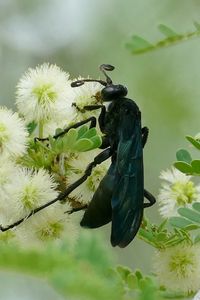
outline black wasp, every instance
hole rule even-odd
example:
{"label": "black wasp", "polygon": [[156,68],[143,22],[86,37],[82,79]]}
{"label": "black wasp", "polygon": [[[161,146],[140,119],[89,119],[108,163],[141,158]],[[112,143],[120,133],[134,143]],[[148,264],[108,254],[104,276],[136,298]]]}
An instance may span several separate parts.
{"label": "black wasp", "polygon": [[[114,85],[111,79],[105,72],[114,70],[114,66],[103,64],[100,69],[106,77],[106,81],[100,80],[85,79],[76,81],[72,83],[72,87],[77,87],[89,81],[95,81],[101,83],[104,87],[101,91],[101,97],[104,102],[110,102],[107,110],[104,105],[97,105],[85,106],[84,109],[91,111],[97,109],[102,109],[98,119],[100,129],[104,135],[102,144],[100,148],[104,149],[101,153],[97,155],[91,163],[87,167],[83,176],[71,185],[55,199],[31,211],[29,215],[6,227],[0,226],[0,231],[6,231],[18,225],[34,214],[60,200],[64,200],[70,193],[87,179],[91,174],[94,167],[111,157],[111,164],[107,173],[102,180],[85,212],[81,222],[82,227],[96,228],[112,222],[111,239],[112,246],[126,247],[133,239],[139,229],[142,220],[144,208],[152,206],[155,202],[155,198],[148,191],[144,189],[143,166],[143,148],[146,143],[148,135],[148,127],[141,127],[141,113],[136,103],[132,100],[125,97],[128,91],[123,85]],[[90,127],[96,127],[96,118],[93,116],[75,124],[67,128],[62,132],[54,136],[55,140],[65,134],[72,128],[76,128],[88,122],[91,122]],[[69,214],[84,208],[82,208],[72,209]],[[144,204],[144,196],[149,202]],[[38,139],[36,140],[49,140],[47,139]]]}
{"label": "black wasp", "polygon": [[[144,189],[143,160],[143,148],[146,143],[148,135],[148,127],[141,127],[141,113],[136,103],[132,100],[125,97],[127,94],[127,88],[120,84],[117,85],[113,84],[111,79],[106,73],[106,71],[111,71],[115,68],[111,65],[103,64],[100,69],[106,77],[106,81],[87,79],[79,80],[72,83],[72,87],[77,87],[89,81],[96,81],[101,83],[104,87],[101,91],[101,97],[104,102],[110,102],[108,109],[103,105],[93,105],[84,107],[85,110],[89,110],[102,109],[98,119],[99,125],[101,130],[104,135],[102,144],[100,148],[104,149],[87,168],[85,172],[85,178],[90,175],[93,167],[101,163],[110,157],[112,161],[107,173],[102,180],[85,212],[80,224],[84,227],[95,228],[102,226],[112,221],[111,238],[111,242],[112,246],[126,247],[131,242],[138,231],[142,220],[144,208],[152,206],[156,201],[153,195]],[[91,127],[96,125],[96,117],[92,117],[83,123],[91,121]],[[144,204],[144,197],[150,202]]]}

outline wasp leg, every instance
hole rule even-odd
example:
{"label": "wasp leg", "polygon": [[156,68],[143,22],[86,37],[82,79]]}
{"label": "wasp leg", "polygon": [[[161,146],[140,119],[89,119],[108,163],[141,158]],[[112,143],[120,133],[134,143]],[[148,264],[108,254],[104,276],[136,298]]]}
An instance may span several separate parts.
{"label": "wasp leg", "polygon": [[89,118],[82,121],[78,122],[75,124],[70,126],[64,130],[60,133],[54,136],[55,139],[67,133],[70,129],[75,128],[77,128],[87,123],[91,122],[90,127],[91,128],[96,127],[96,118],[93,116]]}
{"label": "wasp leg", "polygon": [[144,197],[150,202],[148,203],[144,203],[144,207],[143,205],[144,208],[149,207],[150,207],[156,203],[156,199],[155,198],[151,193],[144,189]]}
{"label": "wasp leg", "polygon": [[98,148],[100,149],[104,149],[109,147],[110,145],[110,141],[108,137],[107,136],[103,136],[102,139],[102,143],[100,147]]}
{"label": "wasp leg", "polygon": [[99,125],[101,131],[104,132],[105,126],[105,122],[106,108],[103,104],[101,108],[101,112],[98,119]]}
{"label": "wasp leg", "polygon": [[90,111],[102,108],[104,105],[87,105],[82,108],[88,111]]}
{"label": "wasp leg", "polygon": [[142,143],[143,147],[144,147],[147,141],[148,137],[149,131],[148,127],[143,127],[142,130]]}
{"label": "wasp leg", "polygon": [[105,123],[106,107],[103,105],[87,105],[89,106],[84,106],[84,109],[87,110],[92,111],[90,110],[95,110],[101,108],[101,111],[98,119],[99,125],[101,131],[104,132],[105,124]]}
{"label": "wasp leg", "polygon": [[[53,138],[57,139],[59,137],[67,133],[70,129],[75,128],[77,128],[87,123],[91,122],[90,127],[91,128],[96,127],[96,118],[93,116],[85,120],[78,122],[77,123],[70,126],[65,129],[61,132],[53,136]],[[38,141],[36,140],[42,141],[46,141],[49,139],[47,138],[37,138],[37,137],[33,140]]]}

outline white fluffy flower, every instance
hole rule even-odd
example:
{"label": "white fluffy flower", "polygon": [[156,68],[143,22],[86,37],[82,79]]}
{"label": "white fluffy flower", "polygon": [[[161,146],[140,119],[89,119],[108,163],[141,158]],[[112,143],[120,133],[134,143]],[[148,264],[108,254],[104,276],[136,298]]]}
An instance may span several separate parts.
{"label": "white fluffy flower", "polygon": [[28,133],[25,127],[25,126],[24,122],[20,119],[17,113],[14,113],[6,108],[2,107],[0,107],[0,154],[4,154],[6,153],[12,156],[20,156],[24,154],[26,150],[26,146]]}
{"label": "white fluffy flower", "polygon": [[0,155],[0,224],[3,221],[6,214],[8,208],[7,205],[9,198],[8,192],[6,187],[13,179],[14,181],[17,175],[18,169],[18,168],[10,159],[8,156],[9,155]]}
{"label": "white fluffy flower", "polygon": [[[75,117],[75,120],[78,121],[85,119],[91,116],[91,112],[92,111],[86,111],[84,110],[84,106],[91,105],[101,105],[102,101],[100,93],[102,89],[102,85],[100,83],[96,82],[85,82],[84,84],[78,87],[72,88],[72,93],[71,98],[72,96],[71,102],[76,104],[73,107],[74,111],[73,109],[72,117],[76,116]],[[92,114],[93,115],[97,117],[99,113],[100,110],[94,110],[93,109]],[[77,78],[79,79],[72,80],[74,81],[84,79],[81,77]]]}
{"label": "white fluffy flower", "polygon": [[[69,198],[75,199],[77,201],[83,204],[88,204],[91,200],[94,193],[98,187],[101,180],[102,180],[106,173],[110,164],[110,160],[109,159],[98,165],[93,169],[92,173],[84,183],[77,187],[74,191],[70,193]],[[95,151],[86,152],[78,154],[77,157],[69,162],[70,168],[72,168],[72,170],[66,179],[67,183],[67,185],[71,185],[72,184],[80,178],[84,173],[88,164],[92,162],[93,158],[101,151],[98,150],[93,150]]]}
{"label": "white fluffy flower", "polygon": [[163,217],[169,217],[177,215],[177,209],[182,206],[190,207],[193,204],[191,203],[200,201],[200,186],[194,184],[191,180],[191,176],[187,176],[176,169],[172,167],[172,170],[162,171],[160,177],[164,182],[162,183],[162,187],[158,196],[158,199],[160,207],[159,209],[160,213]]}
{"label": "white fluffy flower", "polygon": [[157,251],[155,259],[155,271],[159,281],[161,285],[165,286],[167,289],[172,290],[176,292],[182,292],[187,293],[196,292],[200,287],[200,245],[195,245],[179,244],[177,245],[163,250]]}
{"label": "white fluffy flower", "polygon": [[5,187],[7,194],[7,198],[8,198],[6,202],[7,206],[7,213],[5,217],[6,222],[10,223],[14,222],[23,217],[27,216],[30,212],[32,210],[44,204],[49,201],[54,199],[58,196],[58,192],[55,190],[57,186],[53,179],[45,170],[41,169],[37,172],[23,168],[17,170],[18,171],[9,183]]}
{"label": "white fluffy flower", "polygon": [[40,66],[39,66],[34,69],[30,68],[20,80],[17,86],[17,96],[16,103],[19,111],[24,117],[27,123],[32,121],[41,122],[45,123],[45,122],[53,120],[61,120],[68,117],[68,110],[71,106],[70,97],[70,93],[72,89],[70,85],[69,74],[63,71],[55,65],[50,65],[46,63]]}
{"label": "white fluffy flower", "polygon": [[5,155],[0,155],[0,191],[1,193],[1,188],[3,188],[5,184],[9,183],[10,182],[17,171],[18,170],[18,166],[13,163],[15,162],[12,161],[8,155],[4,154]]}
{"label": "white fluffy flower", "polygon": [[64,239],[69,242],[72,247],[78,236],[78,231],[76,226],[73,222],[70,216],[64,212],[70,210],[70,205],[66,204],[55,203],[54,205],[50,206],[43,210],[32,216],[21,224],[16,230],[16,236],[21,245],[25,247],[31,247],[35,246],[37,247],[41,245],[46,242],[53,241],[60,241]]}

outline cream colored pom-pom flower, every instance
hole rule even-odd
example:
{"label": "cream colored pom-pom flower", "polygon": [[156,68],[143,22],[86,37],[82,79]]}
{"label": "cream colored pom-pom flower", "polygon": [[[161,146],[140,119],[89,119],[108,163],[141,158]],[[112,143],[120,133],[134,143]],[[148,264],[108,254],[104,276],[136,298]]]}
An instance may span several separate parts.
{"label": "cream colored pom-pom flower", "polygon": [[27,123],[34,121],[37,122],[42,122],[62,120],[63,118],[67,118],[69,112],[68,111],[69,107],[71,107],[70,97],[70,93],[72,89],[70,85],[69,74],[63,71],[56,65],[51,65],[44,63],[43,65],[39,66],[34,69],[30,68],[20,80],[17,86],[17,96],[16,103],[19,111],[24,117]]}
{"label": "cream colored pom-pom flower", "polygon": [[57,185],[53,179],[45,170],[41,169],[38,171],[34,171],[24,168],[20,168],[17,173],[12,179],[5,187],[7,194],[8,201],[7,202],[7,214],[5,217],[8,223],[12,223],[23,217],[26,217],[30,212],[32,210],[54,199],[58,196],[58,191],[55,190]]}
{"label": "cream colored pom-pom flower", "polygon": [[169,290],[177,292],[183,292],[187,294],[192,292],[196,292],[200,287],[200,246],[198,245],[177,244],[176,246],[157,251],[155,258],[155,272],[158,278],[160,284],[164,286]]}
{"label": "cream colored pom-pom flower", "polygon": [[158,196],[158,200],[160,208],[159,209],[161,215],[166,218],[178,215],[177,214],[177,209],[182,206],[189,207],[191,206],[193,202],[200,202],[200,186],[194,184],[191,180],[191,176],[187,176],[176,169],[172,168],[172,170],[162,171],[160,177],[164,182],[162,183],[162,187]]}
{"label": "cream colored pom-pom flower", "polygon": [[46,242],[54,241],[58,242],[64,240],[68,242],[70,246],[73,246],[78,236],[78,231],[76,225],[73,221],[70,215],[64,212],[71,210],[71,207],[67,204],[56,203],[52,205],[32,216],[21,224],[16,230],[16,238],[22,247],[36,247],[40,246]]}
{"label": "cream colored pom-pom flower", "polygon": [[[7,213],[8,208],[9,210],[8,204],[9,198],[9,194],[6,187],[9,183],[17,177],[18,173],[18,166],[14,164],[15,163],[9,159],[11,158],[7,155],[0,155],[0,224],[2,223]],[[6,235],[5,235],[3,236],[8,236]]]}
{"label": "cream colored pom-pom flower", "polygon": [[[4,155],[0,155],[0,196],[2,191],[3,192],[2,188],[3,190],[4,185],[9,183],[15,175],[19,167],[13,162],[7,154],[2,154]],[[1,202],[1,198],[0,200]]]}
{"label": "cream colored pom-pom flower", "polygon": [[[71,198],[83,204],[88,204],[91,200],[93,195],[97,189],[101,180],[102,180],[106,173],[109,167],[110,163],[110,159],[109,159],[98,165],[93,169],[91,174],[85,182],[79,186],[73,191],[70,193],[69,198]],[[67,185],[71,185],[72,184],[80,178],[84,173],[88,164],[92,162],[93,158],[101,151],[98,150],[94,150],[91,152],[86,152],[78,154],[76,158],[70,161],[69,162],[70,167],[72,170],[68,176],[66,177]]]}
{"label": "cream colored pom-pom flower", "polygon": [[15,157],[23,155],[26,151],[27,141],[28,132],[27,131],[24,123],[22,119],[20,119],[17,113],[14,113],[10,110],[4,107],[0,107],[0,154],[2,155],[7,154],[11,156]]}

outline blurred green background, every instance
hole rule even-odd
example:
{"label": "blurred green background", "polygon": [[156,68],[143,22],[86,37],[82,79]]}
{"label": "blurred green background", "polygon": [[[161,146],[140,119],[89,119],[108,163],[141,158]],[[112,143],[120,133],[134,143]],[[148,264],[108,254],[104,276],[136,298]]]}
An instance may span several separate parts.
{"label": "blurred green background", "polygon": [[[116,0],[56,0],[31,1],[23,0],[0,0],[0,104],[14,107],[15,87],[20,77],[28,67],[34,67],[39,64],[45,62],[55,63],[75,77],[79,75],[86,76],[99,77],[98,66],[102,63],[108,63],[113,65],[117,68],[112,74],[113,81],[124,84],[128,87],[130,98],[135,99],[141,109],[144,124],[150,128],[150,136],[144,151],[145,171],[145,187],[157,196],[160,184],[159,179],[160,170],[168,168],[175,159],[175,153],[178,148],[187,145],[184,139],[185,134],[195,135],[199,130],[199,107],[200,91],[199,87],[200,75],[199,67],[200,39],[196,39],[160,50],[139,55],[132,56],[125,46],[132,34],[138,34],[153,42],[162,38],[156,26],[162,23],[168,25],[178,32],[194,31],[192,21],[200,21],[200,0],[128,0],[124,1]],[[115,249],[118,261],[134,268],[139,267],[147,271],[151,262],[152,249],[136,239],[127,249]],[[147,214],[156,222],[159,218],[156,206],[149,208]],[[109,240],[109,227],[105,234],[105,239]]]}

